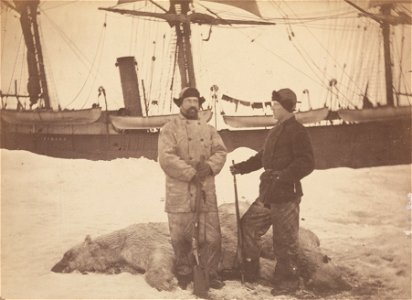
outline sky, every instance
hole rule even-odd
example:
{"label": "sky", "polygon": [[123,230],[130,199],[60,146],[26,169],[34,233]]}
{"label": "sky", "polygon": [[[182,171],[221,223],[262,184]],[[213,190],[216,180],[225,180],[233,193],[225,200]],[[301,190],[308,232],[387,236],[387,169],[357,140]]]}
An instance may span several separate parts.
{"label": "sky", "polygon": [[[326,103],[336,107],[337,101],[350,107],[358,106],[367,86],[372,102],[384,103],[383,74],[383,64],[376,61],[382,60],[379,25],[365,18],[359,18],[356,10],[343,1],[332,0],[328,1],[258,1],[263,18],[274,21],[277,25],[260,27],[253,26],[212,28],[205,26],[192,25],[192,43],[198,88],[211,104],[210,87],[215,84],[219,86],[218,96],[225,94],[238,99],[258,102],[269,101],[272,90],[289,87],[295,91],[301,101],[301,110],[321,107]],[[123,106],[119,72],[115,64],[117,56],[135,56],[138,64],[138,76],[141,87],[143,79],[148,103],[156,99],[161,105],[151,107],[150,114],[166,113],[175,108],[171,103],[171,97],[177,97],[180,88],[178,82],[174,82],[174,90],[170,91],[172,74],[173,40],[173,30],[167,24],[156,21],[149,21],[98,10],[99,7],[112,7],[117,1],[41,1],[39,18],[48,80],[52,103],[55,109],[59,103],[62,108],[86,108],[97,102],[104,106],[103,98],[98,98],[97,89],[102,85],[106,91],[109,109],[117,109]],[[18,92],[25,94],[26,83],[25,54],[17,13],[2,8],[1,23],[1,91],[14,93],[14,81],[17,80]],[[401,53],[405,60],[402,65],[407,77],[401,81],[400,90],[410,93],[411,60],[410,26],[403,28],[396,26],[393,36],[397,46],[394,50],[395,66]],[[229,6],[203,2],[208,7],[223,17],[257,19],[252,14]],[[253,113],[249,107],[236,111],[222,102],[218,109],[224,109],[226,113]],[[132,3],[121,6],[132,9],[145,9],[144,1],[137,4]],[[400,104],[407,105],[409,100],[403,97]],[[330,87],[329,82],[335,78],[337,85]],[[13,107],[13,99],[8,99],[8,107]],[[405,37],[402,49],[401,44],[402,30]],[[399,76],[395,72],[396,87]],[[202,7],[197,6],[198,11],[202,12]],[[156,11],[151,5],[149,11]]]}

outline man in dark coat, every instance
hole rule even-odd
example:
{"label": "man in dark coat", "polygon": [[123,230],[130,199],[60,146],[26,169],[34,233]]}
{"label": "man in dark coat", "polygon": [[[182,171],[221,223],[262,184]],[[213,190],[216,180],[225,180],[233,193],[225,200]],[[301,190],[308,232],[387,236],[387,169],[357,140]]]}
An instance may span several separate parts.
{"label": "man in dark coat", "polygon": [[246,280],[252,282],[259,277],[260,237],[266,233],[269,228],[273,225],[273,246],[277,262],[275,274],[276,281],[272,294],[286,293],[297,289],[299,282],[299,270],[297,262],[299,219],[299,204],[303,195],[300,180],[312,172],[314,168],[314,159],[312,147],[309,136],[304,126],[297,121],[293,113],[297,102],[295,93],[289,89],[282,89],[272,93],[272,108],[274,117],[277,121],[274,127],[269,131],[262,150],[247,160],[231,167],[232,174],[244,174],[264,168],[264,171],[260,177],[259,196],[242,218],[241,223],[243,234],[243,252]]}

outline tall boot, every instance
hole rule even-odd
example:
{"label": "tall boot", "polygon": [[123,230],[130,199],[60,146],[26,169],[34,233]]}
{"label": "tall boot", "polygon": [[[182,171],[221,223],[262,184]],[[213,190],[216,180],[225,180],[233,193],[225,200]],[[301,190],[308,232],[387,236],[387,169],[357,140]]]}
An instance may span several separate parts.
{"label": "tall boot", "polygon": [[245,275],[245,281],[248,282],[252,283],[256,282],[259,278],[260,274],[260,268],[259,259],[255,259],[247,258],[244,261],[244,266],[245,272],[244,277]]}
{"label": "tall boot", "polygon": [[271,291],[272,296],[292,294],[298,290],[299,286],[299,274],[297,266],[293,263],[289,261],[289,262],[285,263],[279,262],[276,266],[274,277],[274,287]]}
{"label": "tall boot", "polygon": [[186,290],[188,285],[193,281],[193,275],[191,272],[190,274],[180,275],[181,274],[176,274],[176,277],[178,281],[178,285],[181,289]]}

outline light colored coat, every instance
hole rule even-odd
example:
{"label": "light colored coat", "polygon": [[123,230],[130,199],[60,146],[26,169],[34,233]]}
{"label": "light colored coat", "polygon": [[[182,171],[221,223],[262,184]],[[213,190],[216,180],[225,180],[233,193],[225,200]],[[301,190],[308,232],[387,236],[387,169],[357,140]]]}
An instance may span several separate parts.
{"label": "light colored coat", "polygon": [[196,167],[202,155],[204,156],[213,173],[213,176],[209,176],[202,182],[205,201],[202,200],[201,211],[206,212],[217,211],[217,204],[214,177],[220,172],[226,161],[227,150],[221,138],[215,128],[200,120],[189,120],[180,115],[179,116],[165,124],[161,130],[158,143],[159,163],[166,175],[166,204],[165,211],[169,213],[186,212],[193,212],[195,207],[196,186],[191,181],[196,172]]}

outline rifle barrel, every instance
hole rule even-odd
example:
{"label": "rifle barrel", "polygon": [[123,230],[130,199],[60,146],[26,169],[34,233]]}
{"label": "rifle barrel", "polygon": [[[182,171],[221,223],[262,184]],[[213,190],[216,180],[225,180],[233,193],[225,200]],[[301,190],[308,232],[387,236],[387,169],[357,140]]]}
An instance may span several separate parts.
{"label": "rifle barrel", "polygon": [[[238,250],[237,250],[239,261],[241,280],[242,283],[244,283],[244,276],[245,270],[244,272],[243,251],[243,236],[242,232],[240,214],[238,197],[237,184],[236,176],[234,173],[233,176],[234,184],[235,200],[236,216],[237,226],[238,246]],[[232,164],[234,167],[234,160],[232,160]]]}

